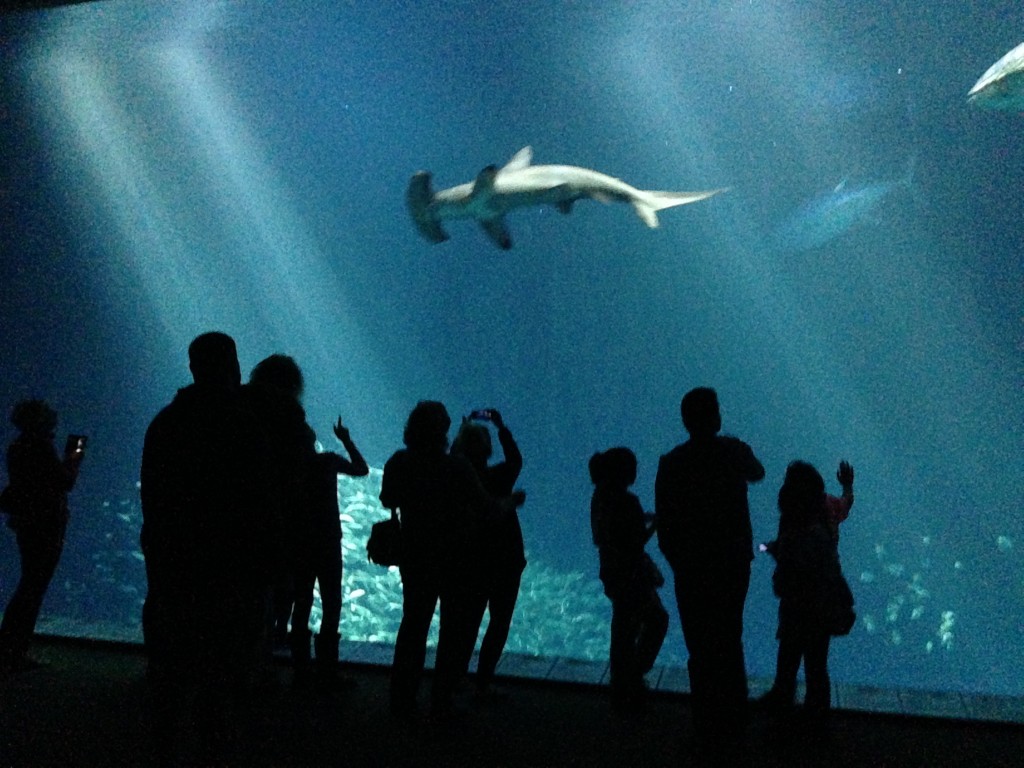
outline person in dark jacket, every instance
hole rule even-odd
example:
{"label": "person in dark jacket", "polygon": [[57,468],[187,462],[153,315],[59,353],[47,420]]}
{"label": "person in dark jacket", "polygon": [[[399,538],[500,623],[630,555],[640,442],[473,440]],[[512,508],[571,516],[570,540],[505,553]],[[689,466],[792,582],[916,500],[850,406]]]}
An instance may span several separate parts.
{"label": "person in dark jacket", "polygon": [[278,532],[278,489],[272,480],[270,448],[259,422],[240,397],[240,372],[234,340],[216,331],[197,336],[188,349],[194,383],[179,390],[172,402],[153,419],[146,433],[141,466],[142,545],[149,588],[143,609],[143,632],[150,679],[159,711],[155,716],[159,751],[185,762],[220,764],[230,761],[233,738],[247,708],[253,677],[263,652],[266,596],[275,567]]}
{"label": "person in dark jacket", "polygon": [[471,610],[472,559],[471,548],[473,530],[483,517],[506,515],[526,499],[520,491],[499,500],[487,494],[471,465],[465,459],[447,454],[450,417],[442,402],[422,401],[411,411],[404,433],[405,448],[396,452],[385,464],[380,495],[382,506],[398,513],[401,525],[401,572],[403,588],[403,613],[396,640],[391,682],[391,711],[397,717],[410,717],[415,713],[417,693],[424,666],[427,636],[435,608],[440,600],[440,628],[432,690],[432,715],[444,719],[450,712],[454,687],[460,674],[461,651]]}
{"label": "person in dark jacket", "polygon": [[[489,614],[488,625],[481,644],[476,673],[477,695],[485,696],[490,693],[496,669],[509,634],[526,560],[522,531],[517,512],[513,509],[506,515],[484,519],[477,530],[478,540],[474,547],[477,560],[477,590],[469,622],[462,668],[467,670],[485,611]],[[494,497],[506,497],[511,495],[523,466],[523,460],[517,444],[498,410],[492,408],[475,411],[471,419],[464,419],[451,448],[451,455],[465,457],[473,467],[487,492]],[[492,453],[491,432],[480,421],[490,421],[496,428],[504,460],[488,465]]]}
{"label": "person in dark jacket", "polygon": [[722,422],[716,391],[701,386],[688,392],[681,401],[682,420],[690,439],[661,457],[656,478],[655,507],[659,546],[674,572],[676,594],[684,638],[689,655],[688,663],[695,731],[710,744],[730,744],[745,730],[748,689],[742,640],[744,608],[753,556],[752,534],[747,495],[748,484],[762,480],[766,471],[749,446],[738,438],[718,435]]}
{"label": "person in dark jacket", "polygon": [[20,580],[6,608],[0,628],[0,669],[17,670],[39,666],[27,654],[43,600],[62,553],[69,514],[67,496],[75,484],[84,452],[84,439],[69,439],[62,460],[53,445],[58,416],[44,400],[26,400],[15,405],[10,420],[19,433],[7,450],[8,485],[2,496],[3,510],[9,514],[8,526],[15,532],[21,565]]}
{"label": "person in dark jacket", "polygon": [[654,532],[654,516],[644,513],[638,497],[627,489],[636,481],[637,463],[635,455],[629,448],[620,447],[594,454],[589,463],[590,477],[595,486],[591,501],[591,525],[594,543],[598,548],[600,564],[599,575],[612,606],[610,656],[610,678],[613,706],[620,711],[630,711],[642,704],[646,689],[644,675],[652,669],[667,632],[669,618],[657,592],[664,579],[644,549]]}
{"label": "person in dark jacket", "polygon": [[[761,699],[761,703],[779,712],[793,708],[796,686],[796,677],[802,660],[805,668],[806,680],[805,711],[813,722],[822,723],[830,710],[831,690],[827,664],[831,635],[830,617],[835,609],[852,609],[852,595],[842,575],[829,511],[837,499],[826,494],[823,478],[810,463],[795,460],[788,467],[778,497],[779,517],[778,538],[765,547],[777,562],[773,577],[773,588],[780,601],[777,637],[779,641],[776,675],[772,689]],[[844,462],[840,467],[839,476],[844,488],[844,497],[852,499],[853,469]]]}

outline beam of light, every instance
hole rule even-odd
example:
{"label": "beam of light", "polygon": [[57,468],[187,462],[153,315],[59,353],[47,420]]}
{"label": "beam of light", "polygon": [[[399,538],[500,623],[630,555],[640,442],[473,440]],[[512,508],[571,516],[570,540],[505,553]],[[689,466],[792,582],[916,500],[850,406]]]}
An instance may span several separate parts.
{"label": "beam of light", "polygon": [[[102,255],[110,261],[95,266],[100,275],[108,269],[133,271],[157,315],[168,344],[179,348],[191,338],[184,329],[200,321],[202,298],[197,296],[186,269],[180,267],[186,251],[168,214],[169,207],[147,165],[147,149],[129,127],[130,121],[122,105],[112,97],[110,82],[99,60],[76,38],[73,29],[65,29],[33,66],[33,75],[39,79],[40,107],[46,111],[51,146],[65,151],[54,158],[74,181],[68,184],[70,196],[78,201],[82,228],[100,229],[109,217],[121,245]],[[79,153],[85,173],[78,178],[75,152]],[[123,307],[130,325],[131,307]]]}
{"label": "beam of light", "polygon": [[[212,69],[198,45],[173,40],[154,49],[152,63],[154,77],[159,77],[176,106],[175,115],[205,171],[212,195],[223,214],[222,232],[231,244],[231,256],[246,273],[251,295],[236,300],[258,300],[275,337],[299,349],[313,351],[318,369],[331,375],[339,365],[357,363],[361,377],[378,383],[389,380],[357,323],[358,307],[347,301],[330,262],[351,254],[355,246],[341,244],[333,253],[327,254],[309,231],[296,206],[297,193],[282,183],[235,105],[235,100]],[[377,390],[375,408],[388,401],[391,393]]]}
{"label": "beam of light", "polygon": [[[108,292],[113,281],[106,269],[133,275],[162,329],[164,347],[178,353],[198,331],[216,326],[237,334],[240,328],[265,351],[293,351],[331,378],[341,364],[369,381],[387,381],[359,329],[328,263],[329,257],[310,234],[296,209],[296,193],[281,184],[238,111],[232,108],[234,100],[203,58],[208,36],[236,20],[226,3],[160,7],[151,13],[140,7],[70,9],[52,18],[29,73],[39,81],[40,109],[49,128],[56,163],[69,171],[59,182],[79,202],[82,223],[111,251],[96,267],[96,283]],[[117,306],[130,327],[137,308]],[[388,402],[388,392],[373,391],[374,408]]]}
{"label": "beam of light", "polygon": [[[832,422],[833,406],[820,398],[820,378],[806,374],[812,370],[834,379],[844,380],[842,361],[826,339],[810,335],[814,319],[796,287],[789,284],[780,270],[774,268],[771,255],[767,254],[758,225],[736,198],[743,190],[727,192],[718,209],[725,213],[715,218],[714,262],[705,264],[709,280],[726,280],[739,305],[755,314],[756,327],[767,330],[770,346],[789,385],[798,391],[801,402],[815,405],[822,429]],[[665,126],[672,137],[666,154],[685,167],[686,177],[700,179],[703,183],[718,184],[729,177],[729,171],[712,150],[714,127],[701,120],[699,105],[686,102],[686,87],[675,70],[678,60],[698,58],[695,41],[688,52],[681,53],[673,32],[641,25],[625,26],[615,48],[621,67],[617,74],[629,87],[628,99],[643,106],[636,118],[642,124]],[[857,390],[846,380],[841,390],[852,395]],[[857,409],[869,413],[867,407]]]}

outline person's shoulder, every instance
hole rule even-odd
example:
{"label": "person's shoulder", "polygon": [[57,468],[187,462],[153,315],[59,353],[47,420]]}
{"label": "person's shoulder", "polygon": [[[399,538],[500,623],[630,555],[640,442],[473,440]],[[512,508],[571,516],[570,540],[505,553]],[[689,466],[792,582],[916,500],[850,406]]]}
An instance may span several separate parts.
{"label": "person's shoulder", "polygon": [[161,408],[153,418],[150,423],[148,431],[153,432],[165,427],[170,423],[175,421],[183,411],[188,408],[190,399],[189,388],[185,388],[179,389],[172,400]]}
{"label": "person's shoulder", "polygon": [[683,457],[688,450],[689,441],[687,441],[676,445],[660,457],[660,462],[669,462],[676,461]]}
{"label": "person's shoulder", "polygon": [[385,462],[384,468],[385,472],[389,468],[395,468],[401,466],[409,460],[409,452],[407,448],[397,449]]}

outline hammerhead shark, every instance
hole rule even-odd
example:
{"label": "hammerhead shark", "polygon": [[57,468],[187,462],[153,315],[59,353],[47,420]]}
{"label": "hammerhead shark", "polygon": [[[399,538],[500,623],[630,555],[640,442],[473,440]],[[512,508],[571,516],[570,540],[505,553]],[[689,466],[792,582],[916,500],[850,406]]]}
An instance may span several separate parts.
{"label": "hammerhead shark", "polygon": [[516,208],[548,204],[568,215],[577,199],[590,198],[607,204],[616,201],[628,202],[648,227],[658,227],[657,211],[706,199],[725,189],[694,192],[645,191],[633,187],[619,179],[587,168],[563,165],[532,165],[532,148],[526,145],[502,168],[490,165],[481,170],[475,180],[433,193],[430,172],[420,170],[411,177],[407,192],[407,205],[419,231],[429,242],[440,243],[450,238],[442,226],[443,221],[459,219],[476,219],[490,238],[505,251],[513,246],[506,224],[505,215]]}

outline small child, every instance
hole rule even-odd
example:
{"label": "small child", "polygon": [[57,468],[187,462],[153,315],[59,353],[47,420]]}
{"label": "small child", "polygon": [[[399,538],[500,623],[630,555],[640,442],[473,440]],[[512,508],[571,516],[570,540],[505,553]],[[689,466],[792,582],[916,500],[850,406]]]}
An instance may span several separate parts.
{"label": "small child", "polygon": [[795,460],[788,467],[778,498],[780,516],[778,537],[765,548],[776,560],[773,588],[780,601],[777,637],[779,644],[775,679],[772,689],[761,699],[762,703],[776,710],[786,710],[793,706],[796,688],[796,677],[802,660],[805,668],[806,682],[805,711],[816,721],[823,722],[830,709],[830,683],[827,664],[832,628],[830,618],[835,604],[848,599],[847,610],[852,606],[852,596],[843,578],[837,552],[838,526],[848,515],[853,502],[853,468],[846,462],[841,462],[837,476],[843,488],[842,498],[826,494],[823,478],[811,464]]}

